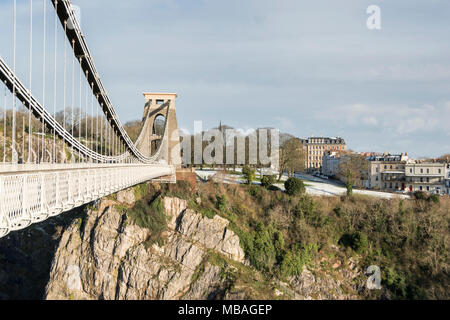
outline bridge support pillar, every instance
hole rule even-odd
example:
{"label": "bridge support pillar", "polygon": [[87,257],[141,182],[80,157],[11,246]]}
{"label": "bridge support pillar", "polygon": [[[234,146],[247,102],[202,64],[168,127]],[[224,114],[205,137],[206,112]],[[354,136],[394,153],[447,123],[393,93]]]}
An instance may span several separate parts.
{"label": "bridge support pillar", "polygon": [[181,159],[180,138],[178,128],[175,105],[175,101],[177,97],[177,93],[144,93],[145,103],[143,118],[143,126],[142,136],[138,141],[137,146],[144,155],[149,157],[155,154],[159,147],[162,147],[160,151],[159,159],[163,159],[176,168],[181,168]]}

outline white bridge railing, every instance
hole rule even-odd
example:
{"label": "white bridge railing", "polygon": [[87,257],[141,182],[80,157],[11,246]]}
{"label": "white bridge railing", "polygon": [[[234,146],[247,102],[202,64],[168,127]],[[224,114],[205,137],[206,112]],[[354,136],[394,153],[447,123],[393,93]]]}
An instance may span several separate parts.
{"label": "white bridge railing", "polygon": [[51,169],[33,169],[17,166],[15,172],[0,172],[0,238],[6,235],[11,231],[20,230],[34,223],[43,221],[48,218],[116,192],[122,189],[147,181],[165,176],[175,176],[174,166],[153,164],[81,164],[77,166],[64,165],[58,166],[53,165]]}

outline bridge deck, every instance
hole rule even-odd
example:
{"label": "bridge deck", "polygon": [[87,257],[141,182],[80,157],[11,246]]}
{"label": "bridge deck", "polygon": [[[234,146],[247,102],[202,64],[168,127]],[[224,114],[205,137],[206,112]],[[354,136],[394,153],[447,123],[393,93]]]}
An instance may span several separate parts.
{"label": "bridge deck", "polygon": [[137,184],[164,176],[175,176],[175,168],[169,165],[157,164],[77,164],[65,165],[49,164],[47,168],[43,165],[36,166],[30,165],[16,165],[18,170],[8,173],[4,171],[0,174],[0,237],[4,236],[11,231],[22,229],[34,223],[39,222],[68,210],[88,203],[107,195]]}

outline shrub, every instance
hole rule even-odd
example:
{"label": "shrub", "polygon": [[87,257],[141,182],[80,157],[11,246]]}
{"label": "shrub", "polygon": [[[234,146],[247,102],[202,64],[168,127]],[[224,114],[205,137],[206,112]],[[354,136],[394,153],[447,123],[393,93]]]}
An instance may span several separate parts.
{"label": "shrub", "polygon": [[418,200],[426,200],[427,198],[427,196],[425,192],[421,191],[417,191],[415,192],[414,193],[414,198]]}
{"label": "shrub", "polygon": [[433,195],[430,195],[429,200],[430,201],[437,204],[441,201],[440,200],[439,195],[435,194],[431,194]]}
{"label": "shrub", "polygon": [[273,175],[265,175],[261,180],[261,185],[264,187],[268,189],[271,185],[275,183],[276,179],[277,178]]}
{"label": "shrub", "polygon": [[177,197],[181,199],[188,200],[193,196],[193,191],[190,183],[186,181],[182,180],[178,180],[175,184],[163,184],[162,187],[162,192],[164,196]]}
{"label": "shrub", "polygon": [[357,231],[352,234],[344,234],[339,240],[339,244],[349,247],[351,247],[354,251],[358,253],[362,253],[366,252],[369,246],[369,242],[367,236],[359,231]]}
{"label": "shrub", "polygon": [[271,225],[267,226],[260,222],[256,226],[254,232],[245,232],[239,231],[239,237],[243,244],[244,250],[251,264],[257,269],[263,271],[271,271],[283,253],[284,245],[284,239],[281,233],[275,231]]}
{"label": "shrub", "polygon": [[135,195],[135,199],[137,199],[137,200],[142,198],[145,197],[149,190],[148,184],[146,183],[142,183],[144,184],[140,184],[133,187],[134,195]]}
{"label": "shrub", "polygon": [[357,252],[357,253],[361,253],[366,252],[369,246],[369,244],[368,239],[366,235],[358,231],[353,234],[352,241],[353,241],[352,246],[353,250]]}
{"label": "shrub", "polygon": [[227,206],[227,202],[226,195],[217,195],[216,198],[216,208],[223,213],[226,211]]}
{"label": "shrub", "polygon": [[389,289],[392,292],[399,298],[405,298],[407,293],[407,289],[406,282],[405,278],[399,274],[394,270],[390,268],[388,268],[384,271],[385,275],[382,280],[386,285]]}
{"label": "shrub", "polygon": [[128,209],[127,215],[135,224],[143,228],[147,228],[150,232],[150,235],[147,241],[150,244],[157,243],[160,245],[163,243],[162,234],[167,228],[167,218],[164,212],[164,206],[162,201],[160,197],[158,197],[154,200],[143,199],[135,203],[135,205],[129,211]]}
{"label": "shrub", "polygon": [[305,187],[303,181],[299,179],[294,177],[291,177],[287,179],[284,184],[286,191],[286,193],[292,196],[296,195],[300,195],[304,193],[305,191]]}
{"label": "shrub", "polygon": [[250,185],[253,181],[255,179],[256,175],[255,176],[256,172],[255,169],[252,168],[248,166],[245,166],[242,170],[243,175],[246,180],[246,183]]}
{"label": "shrub", "polygon": [[273,191],[281,191],[281,189],[279,187],[272,185],[268,187],[268,190]]}
{"label": "shrub", "polygon": [[291,276],[299,275],[303,272],[303,267],[306,266],[311,265],[313,260],[314,255],[318,250],[318,246],[313,243],[307,245],[302,247],[296,246],[293,251],[287,251],[283,257],[283,259],[280,265],[280,271],[281,277],[285,279]]}

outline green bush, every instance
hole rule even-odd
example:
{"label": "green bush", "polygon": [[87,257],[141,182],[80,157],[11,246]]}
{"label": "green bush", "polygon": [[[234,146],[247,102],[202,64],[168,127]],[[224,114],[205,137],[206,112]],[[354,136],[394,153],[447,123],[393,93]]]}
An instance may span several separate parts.
{"label": "green bush", "polygon": [[266,188],[268,189],[271,185],[275,183],[276,179],[276,176],[272,175],[266,175],[262,177],[261,181],[261,185]]}
{"label": "green bush", "polygon": [[430,195],[429,200],[430,201],[437,204],[441,201],[440,200],[439,195],[435,194],[431,194],[433,195]]}
{"label": "green bush", "polygon": [[282,235],[271,226],[267,226],[260,222],[258,222],[255,227],[255,231],[251,232],[238,232],[240,240],[242,241],[244,250],[251,264],[257,269],[263,271],[271,271],[283,253],[284,247],[284,239]]}
{"label": "green bush", "polygon": [[150,236],[147,240],[148,244],[158,243],[160,245],[163,243],[162,234],[167,228],[167,218],[164,212],[164,206],[162,201],[160,197],[158,197],[154,200],[143,199],[135,203],[135,205],[131,209],[127,211],[127,217],[134,223],[139,226],[143,228],[147,228],[150,232]]}
{"label": "green bush", "polygon": [[302,180],[294,177],[291,177],[287,179],[284,184],[286,191],[287,194],[292,196],[296,195],[300,195],[304,193],[305,192],[305,188],[304,184]]}
{"label": "green bush", "polygon": [[140,199],[146,196],[149,190],[148,184],[146,183],[142,183],[144,184],[140,184],[133,187],[134,195],[135,195],[135,199]]}
{"label": "green bush", "polygon": [[216,195],[216,208],[223,213],[226,211],[227,207],[227,200],[226,195]]}
{"label": "green bush", "polygon": [[382,276],[382,281],[389,289],[392,292],[398,297],[396,298],[405,298],[407,294],[407,287],[405,278],[396,272],[394,269],[390,268],[386,268],[384,274],[384,276]]}
{"label": "green bush", "polygon": [[250,183],[251,185],[254,179],[255,181],[256,173],[255,169],[248,166],[245,166],[242,170],[245,180],[246,178],[246,183],[250,185]]}
{"label": "green bush", "polygon": [[339,240],[339,244],[343,245],[347,247],[351,247],[355,252],[360,253],[366,253],[369,247],[369,242],[367,236],[359,231],[357,231],[352,234],[344,234]]}
{"label": "green bush", "polygon": [[358,231],[353,234],[353,241],[352,246],[353,250],[357,252],[358,253],[362,253],[366,252],[369,246],[369,242],[367,236],[364,234]]}
{"label": "green bush", "polygon": [[303,272],[303,267],[306,266],[311,265],[313,260],[314,255],[317,251],[318,247],[314,244],[311,244],[301,248],[296,248],[292,251],[287,251],[284,255],[280,265],[280,274],[283,279],[289,278],[291,276],[299,275]]}
{"label": "green bush", "polygon": [[415,193],[414,191],[414,195],[413,193],[415,199],[420,200],[427,200],[427,196],[425,192],[421,191],[416,191]]}

